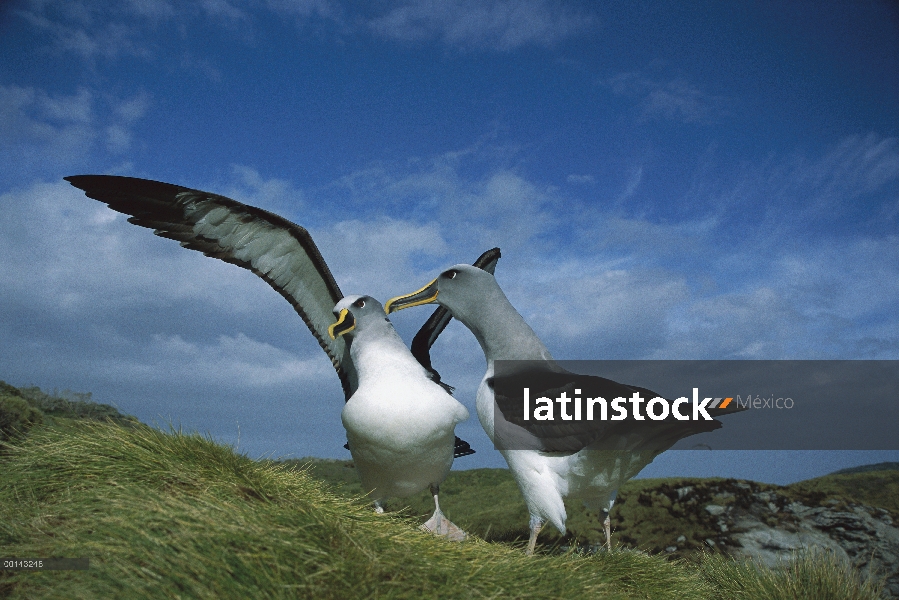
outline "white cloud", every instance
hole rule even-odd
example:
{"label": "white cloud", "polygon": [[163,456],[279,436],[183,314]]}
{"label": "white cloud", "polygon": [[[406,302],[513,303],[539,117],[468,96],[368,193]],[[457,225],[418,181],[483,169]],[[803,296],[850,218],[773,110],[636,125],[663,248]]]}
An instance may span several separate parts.
{"label": "white cloud", "polygon": [[[893,179],[894,142],[872,137],[846,139],[813,159],[759,165],[724,183],[692,186],[696,207],[675,220],[642,213],[643,202],[625,203],[652,173],[637,165],[617,201],[608,206],[592,205],[535,182],[508,167],[479,163],[489,151],[459,152],[401,167],[379,165],[351,175],[337,185],[349,206],[363,205],[407,214],[406,228],[416,223],[432,227],[426,237],[445,240],[445,251],[405,264],[411,254],[382,259],[410,266],[383,275],[400,286],[396,293],[409,292],[442,267],[470,260],[494,244],[504,249],[497,276],[515,306],[560,356],[584,358],[767,358],[896,356],[899,340],[894,319],[887,318],[899,300],[899,289],[890,281],[899,281],[899,272],[874,264],[897,265],[895,241],[887,236],[838,238],[818,228],[811,231],[795,213],[833,215],[813,200],[819,196],[853,198],[870,190],[881,193]],[[747,210],[762,213],[777,229],[747,219]],[[353,224],[361,234],[377,221],[374,215]],[[646,199],[653,207],[664,201],[690,206],[676,198]],[[415,274],[415,264],[428,266],[428,273]],[[395,240],[413,234],[398,231]]]}
{"label": "white cloud", "polygon": [[160,306],[186,300],[195,301],[198,305],[239,314],[284,301],[278,294],[264,294],[267,286],[250,273],[217,260],[210,260],[199,253],[182,249],[177,243],[154,236],[150,230],[128,224],[124,216],[89,198],[66,182],[35,184],[29,188],[0,195],[0,202],[6,217],[0,225],[0,250],[6,258],[0,265],[0,295],[52,312],[61,312],[73,318],[86,318],[100,310],[116,311],[142,304]]}
{"label": "white cloud", "polygon": [[[689,303],[670,313],[667,342],[647,358],[670,359],[763,359],[808,358],[807,324],[793,304],[786,299],[779,287],[784,283],[770,278],[768,287],[749,288],[737,293],[693,297]],[[804,342],[797,346],[792,343],[799,338]]]}
{"label": "white cloud", "polygon": [[224,185],[224,191],[217,192],[249,205],[256,206],[280,214],[286,218],[291,218],[287,211],[303,215],[306,209],[303,192],[295,188],[288,180],[276,178],[265,178],[254,168],[245,165],[231,164],[231,171],[232,179]]}
{"label": "white cloud", "polygon": [[181,382],[218,393],[227,390],[313,389],[336,382],[332,367],[302,322],[283,298],[250,272],[180,247],[177,243],[154,236],[150,230],[129,224],[118,214],[65,182],[37,184],[0,195],[3,218],[0,228],[0,323],[5,342],[31,355],[33,364],[44,364],[51,356],[67,362],[63,369],[73,377],[90,372],[106,382],[177,385]]}
{"label": "white cloud", "polygon": [[347,204],[371,206],[373,202],[381,204],[385,210],[398,211],[420,222],[433,221],[440,223],[444,237],[455,256],[474,254],[472,260],[485,250],[498,245],[512,252],[527,246],[545,247],[545,234],[560,226],[569,209],[564,200],[553,188],[530,181],[514,170],[504,166],[486,166],[480,162],[482,156],[491,154],[492,149],[473,153],[448,153],[426,163],[389,168],[383,166],[362,170],[338,182],[337,192],[348,194]]}
{"label": "white cloud", "polygon": [[271,9],[281,13],[292,14],[303,18],[314,16],[330,19],[340,22],[342,19],[342,9],[338,3],[330,0],[267,0],[267,4]]}
{"label": "white cloud", "polygon": [[637,358],[665,340],[668,330],[666,319],[669,312],[690,297],[688,287],[682,276],[675,273],[620,265],[613,262],[596,264],[597,256],[582,260],[571,260],[563,264],[542,262],[538,275],[520,270],[512,274],[516,285],[508,290],[509,296],[521,299],[519,311],[544,340],[551,340],[551,348],[559,359]]}
{"label": "white cloud", "polygon": [[203,0],[200,4],[205,14],[211,17],[236,22],[249,20],[248,15],[234,4],[238,4],[227,0]]}
{"label": "white cloud", "polygon": [[624,190],[619,194],[615,200],[616,205],[624,202],[633,196],[639,187],[643,177],[643,166],[638,166],[632,170],[631,177],[630,177]]}
{"label": "white cloud", "polygon": [[[269,178],[246,166],[236,166],[225,183],[177,182],[225,194],[283,215],[309,229],[345,293],[369,293],[381,300],[417,288],[442,267],[469,260],[496,244],[505,252],[496,273],[513,303],[559,358],[895,358],[899,353],[899,327],[894,316],[899,302],[899,239],[892,233],[848,234],[807,229],[794,213],[819,214],[819,198],[877,198],[896,181],[896,142],[869,136],[847,139],[814,158],[757,166],[753,175],[734,180],[729,202],[678,220],[658,220],[625,205],[593,206],[484,157],[492,152],[462,152],[400,166],[376,166],[319,189],[299,190],[288,180]],[[79,336],[113,350],[89,363],[143,378],[163,371],[179,377],[210,377],[225,366],[244,387],[304,381],[333,382],[320,350],[282,298],[251,273],[193,252],[136,227],[66,183],[40,184],[0,195],[5,218],[0,224],[0,307],[24,307],[46,317],[48,329],[60,319],[79,323]],[[435,352],[436,364],[463,385],[481,365],[469,333],[456,328]],[[764,228],[741,229],[739,243],[733,243],[732,222],[745,223],[744,210],[761,198],[770,198],[766,217],[797,239],[791,245],[772,245]],[[58,97],[51,106],[18,89],[9,94],[27,99],[38,113],[76,122],[87,113],[76,95],[69,111]],[[399,313],[394,319],[405,333],[414,330],[430,310]],[[636,168],[629,190],[653,173]]]}
{"label": "white cloud", "polygon": [[32,95],[36,109],[46,120],[65,123],[91,123],[92,116],[93,95],[87,90],[82,88],[74,96],[51,97],[42,93],[35,94],[33,90],[27,90]]}
{"label": "white cloud", "polygon": [[[261,6],[280,17],[296,18],[302,36],[308,34],[311,25],[320,34],[320,25],[329,25],[338,36],[354,35],[364,32],[383,38],[405,42],[437,42],[463,51],[478,50],[509,51],[528,46],[551,47],[592,27],[595,20],[587,11],[557,0],[414,0],[370,6],[338,0],[266,0]],[[133,0],[112,4],[98,0],[31,0],[17,14],[45,36],[55,50],[77,54],[91,65],[98,60],[115,60],[127,55],[153,61],[162,55],[158,34],[174,24],[182,28],[204,21],[225,28],[245,41],[254,38],[254,30],[261,22],[259,12],[254,13],[257,3],[246,0],[203,0],[197,3],[176,3],[165,0]],[[205,76],[215,78],[219,70],[198,58],[187,57],[182,60],[182,67],[203,72]]]}
{"label": "white cloud", "polygon": [[109,358],[97,367],[100,374],[115,380],[150,383],[157,383],[164,380],[175,381],[187,379],[197,384],[215,388],[226,387],[234,389],[263,389],[295,384],[299,389],[313,381],[322,381],[335,376],[324,355],[301,359],[294,354],[266,343],[255,340],[242,333],[233,336],[219,335],[212,344],[188,341],[179,335],[152,334],[150,341],[143,346],[139,356],[127,359]]}
{"label": "white cloud", "polygon": [[408,279],[408,273],[413,271],[414,259],[421,255],[440,256],[447,254],[447,246],[437,225],[432,223],[420,225],[406,221],[383,217],[363,222],[358,220],[342,221],[323,229],[316,229],[312,233],[336,280],[345,294],[365,294],[373,296],[382,302],[395,295]]}
{"label": "white cloud", "polygon": [[149,95],[143,92],[139,92],[130,99],[112,102],[112,112],[119,121],[125,124],[130,124],[135,122],[144,117],[150,107],[151,103]]}
{"label": "white cloud", "polygon": [[51,96],[42,91],[30,87],[0,86],[0,150],[7,165],[23,161],[43,162],[48,160],[67,163],[83,156],[85,148],[90,148],[98,136],[93,113],[94,95],[85,88],[70,96]]}
{"label": "white cloud", "polygon": [[133,13],[152,20],[163,20],[171,18],[177,13],[172,3],[167,0],[127,0],[126,4]]}

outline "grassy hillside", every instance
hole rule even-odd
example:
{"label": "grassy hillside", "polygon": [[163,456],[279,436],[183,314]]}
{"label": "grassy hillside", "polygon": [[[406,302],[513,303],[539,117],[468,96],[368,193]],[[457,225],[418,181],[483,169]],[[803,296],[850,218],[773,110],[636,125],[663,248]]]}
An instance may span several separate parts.
{"label": "grassy hillside", "polygon": [[807,499],[807,503],[821,504],[831,499],[841,502],[857,502],[888,509],[891,513],[894,521],[899,521],[899,470],[873,470],[854,473],[837,473],[792,484],[786,487],[791,494],[799,499]]}
{"label": "grassy hillside", "polygon": [[[282,463],[251,460],[200,436],[151,429],[109,407],[92,403],[88,394],[46,394],[37,388],[19,389],[0,382],[0,471],[0,558],[90,557],[89,571],[0,572],[0,598],[221,598],[492,597],[538,598],[583,596],[613,598],[877,598],[879,590],[825,556],[801,556],[788,568],[774,571],[711,554],[693,553],[688,560],[671,560],[626,548],[630,546],[655,552],[673,530],[698,529],[688,518],[672,519],[670,510],[652,504],[660,486],[684,485],[686,480],[643,480],[630,482],[619,498],[615,516],[617,550],[586,556],[560,548],[601,539],[598,520],[578,506],[568,507],[573,534],[563,539],[552,532],[542,535],[544,555],[525,558],[522,549],[528,515],[514,482],[506,469],[452,472],[441,493],[446,513],[476,537],[458,545],[418,531],[417,527],[433,509],[428,495],[387,504],[394,512],[377,516],[368,505],[351,462],[321,460]],[[825,478],[795,485],[797,496],[821,500],[854,492],[895,500],[892,475],[881,472]],[[710,480],[695,480],[699,497]],[[857,476],[881,478],[859,485]]]}
{"label": "grassy hillside", "polygon": [[[624,549],[590,556],[572,554],[525,557],[519,548],[474,539],[455,544],[418,531],[414,518],[375,514],[365,502],[349,500],[309,474],[278,465],[253,461],[201,436],[162,432],[142,426],[58,419],[54,425],[35,427],[27,439],[7,445],[0,459],[0,555],[7,557],[90,557],[89,571],[0,572],[0,595],[15,598],[455,598],[501,597],[526,598],[592,597],[611,598],[876,598],[879,592],[825,558],[805,557],[785,571],[772,571],[710,555],[698,563],[671,561]],[[492,477],[490,473],[458,473],[463,478]],[[476,517],[488,523],[489,510],[483,509]]]}

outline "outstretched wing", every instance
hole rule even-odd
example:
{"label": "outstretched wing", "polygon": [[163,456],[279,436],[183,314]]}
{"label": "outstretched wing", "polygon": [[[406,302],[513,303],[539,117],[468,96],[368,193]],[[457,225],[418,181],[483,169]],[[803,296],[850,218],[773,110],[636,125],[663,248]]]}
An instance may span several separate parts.
{"label": "outstretched wing", "polygon": [[[430,349],[452,318],[451,313],[444,307],[440,305],[418,331],[411,344],[411,352],[422,366],[431,373],[432,379],[446,388],[451,392],[453,388],[441,382],[439,373],[431,366]],[[501,254],[500,248],[494,248],[483,253],[472,265],[493,274]]]}
{"label": "outstretched wing", "polygon": [[310,235],[305,229],[275,214],[219,195],[161,182],[121,176],[82,175],[64,178],[89,197],[106,203],[111,209],[129,215],[129,223],[153,229],[156,235],[176,240],[183,246],[252,271],[288,300],[306,324],[335,367],[347,400],[358,386],[358,379],[344,338],[332,340],[326,329],[334,321],[333,308],[343,295]]}

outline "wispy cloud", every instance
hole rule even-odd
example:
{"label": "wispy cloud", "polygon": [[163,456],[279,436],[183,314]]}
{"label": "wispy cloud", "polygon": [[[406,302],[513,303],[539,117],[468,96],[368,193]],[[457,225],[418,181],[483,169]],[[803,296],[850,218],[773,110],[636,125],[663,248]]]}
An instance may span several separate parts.
{"label": "wispy cloud", "polygon": [[[483,2],[472,0],[407,0],[398,4],[366,7],[354,3],[334,0],[266,0],[263,6],[280,17],[291,17],[299,21],[301,31],[307,31],[309,25],[325,23],[335,27],[338,35],[353,35],[364,32],[386,39],[405,42],[435,42],[463,51],[484,50],[505,52],[528,46],[550,47],[589,29],[596,20],[591,14],[556,0],[490,0]],[[208,21],[248,37],[261,16],[252,12],[253,3],[247,0],[206,0],[193,4],[174,3],[166,0],[132,0],[114,5],[97,0],[46,1],[33,0],[18,14],[38,30],[45,34],[56,49],[77,54],[86,60],[113,59],[129,55],[150,59],[158,53],[158,41],[155,36],[162,24]],[[189,67],[204,66],[192,58]]]}
{"label": "wispy cloud", "polygon": [[[37,184],[0,195],[5,217],[0,224],[0,302],[4,339],[14,347],[39,347],[44,361],[52,355],[66,363],[76,377],[79,368],[113,382],[138,381],[159,387],[178,379],[221,392],[230,389],[267,388],[337,382],[328,361],[291,307],[255,275],[152,235],[152,231],[127,224],[124,216],[89,198],[66,182]],[[72,365],[62,357],[68,352],[78,354]]]}
{"label": "wispy cloud", "polygon": [[203,0],[197,3],[173,3],[166,0],[129,0],[125,2],[110,3],[99,0],[29,0],[23,9],[15,11],[17,15],[25,20],[36,30],[46,35],[50,46],[59,51],[74,53],[92,64],[99,59],[112,60],[127,56],[151,59],[158,54],[160,26],[174,22],[182,24],[207,20],[233,30],[235,26],[246,26],[250,21],[249,14],[239,6],[244,2],[227,0]]}
{"label": "wispy cloud", "polygon": [[584,175],[571,174],[567,176],[566,181],[571,184],[590,185],[594,185],[596,182],[595,177],[588,174]]}
{"label": "wispy cloud", "polygon": [[454,248],[464,247],[464,255],[476,252],[474,256],[494,245],[502,245],[512,251],[525,246],[541,245],[545,236],[560,224],[564,200],[552,187],[533,182],[510,166],[486,166],[481,160],[492,151],[488,150],[474,154],[453,152],[411,167],[403,165],[383,166],[359,171],[341,180],[332,192],[349,204],[364,206],[368,213],[373,201],[392,211],[401,211],[412,219],[440,222],[446,240]]}
{"label": "wispy cloud", "polygon": [[845,203],[875,192],[884,186],[899,181],[899,141],[895,138],[885,138],[874,133],[863,136],[855,135],[847,137],[828,151],[823,158],[815,160],[799,155],[792,158],[779,168],[774,169],[770,181],[772,186],[780,196],[802,198],[813,208],[821,212],[848,208]]}
{"label": "wispy cloud", "polygon": [[[70,2],[45,2],[31,1],[28,8],[17,13],[37,30],[46,34],[53,46],[62,51],[75,53],[85,59],[112,58],[123,55],[132,55],[146,57],[150,55],[150,49],[141,42],[141,32],[131,24],[110,15],[108,6],[97,3],[74,0]],[[155,20],[161,17],[159,13],[146,12],[141,9],[150,3],[134,2],[124,5],[124,12],[129,12],[146,19]],[[113,14],[121,14],[122,10],[114,10]]]}
{"label": "wispy cloud", "polygon": [[[455,153],[405,165],[375,165],[322,188],[298,189],[290,182],[238,165],[223,182],[184,181],[180,183],[225,194],[275,211],[308,228],[346,293],[369,293],[383,300],[423,284],[435,271],[457,262],[467,262],[495,244],[505,251],[496,274],[511,300],[559,358],[896,358],[899,354],[899,330],[894,317],[899,301],[899,238],[892,232],[845,233],[806,229],[798,214],[830,213],[819,198],[880,198],[897,179],[895,141],[870,136],[846,139],[815,156],[795,160],[784,170],[780,161],[758,165],[729,184],[738,191],[713,213],[691,215],[679,221],[652,219],[621,203],[602,207],[537,182],[515,168],[482,160],[492,151]],[[157,238],[62,182],[25,187],[0,196],[5,215],[0,230],[0,309],[11,314],[35,314],[26,339],[56,345],[62,322],[79,322],[80,336],[94,336],[105,351],[94,349],[91,366],[148,378],[173,372],[208,377],[224,363],[248,386],[276,380],[288,386],[307,376],[326,385],[332,378],[318,348],[283,299],[252,274]],[[465,369],[479,368],[475,343],[468,332],[454,327],[434,353],[451,378],[468,379]],[[744,226],[753,215],[746,208],[770,196],[760,212],[799,242],[788,245],[771,244],[766,229]],[[75,96],[70,105],[57,99],[40,104],[46,116],[73,122],[94,119]],[[429,310],[399,313],[394,320],[407,335],[422,322]],[[228,333],[208,336],[208,323],[229,323]],[[635,167],[632,184],[654,176],[650,169]],[[141,115],[140,102],[122,106],[123,115]],[[734,244],[734,222],[741,234]],[[865,208],[878,215],[877,204]]]}
{"label": "wispy cloud", "polygon": [[574,11],[563,3],[544,0],[530,0],[515,2],[508,0],[477,1],[473,0],[455,0],[447,2],[436,0],[414,0],[406,2],[369,21],[368,26],[379,35],[403,41],[436,41],[462,49],[486,49],[506,51],[529,45],[550,46],[583,31],[592,24],[592,16]]}
{"label": "wispy cloud", "polygon": [[0,156],[10,173],[23,168],[37,172],[80,164],[99,153],[106,155],[120,155],[131,147],[133,126],[144,116],[151,103],[148,95],[141,92],[130,98],[119,99],[105,95],[101,96],[88,88],[81,88],[73,94],[54,95],[33,87],[0,86]]}
{"label": "wispy cloud", "polygon": [[619,74],[601,82],[616,94],[636,99],[640,118],[644,120],[671,120],[687,123],[708,123],[713,122],[726,113],[724,98],[706,93],[683,77],[676,77],[671,79],[653,78],[637,72]]}
{"label": "wispy cloud", "polygon": [[295,16],[303,18],[314,17],[322,18],[340,23],[345,23],[344,9],[338,1],[334,0],[267,0],[266,3],[269,8],[283,14],[291,14]]}

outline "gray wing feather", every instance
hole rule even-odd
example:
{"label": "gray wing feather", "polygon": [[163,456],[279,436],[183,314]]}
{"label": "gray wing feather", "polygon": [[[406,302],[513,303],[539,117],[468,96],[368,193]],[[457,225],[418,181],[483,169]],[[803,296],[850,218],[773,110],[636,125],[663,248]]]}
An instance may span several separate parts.
{"label": "gray wing feather", "polygon": [[328,267],[308,232],[303,228],[275,214],[214,194],[161,182],[127,177],[91,175],[65,177],[89,197],[105,203],[114,210],[130,215],[129,222],[152,229],[156,235],[178,241],[185,247],[250,270],[264,280],[290,303],[306,324],[335,367],[347,400],[358,386],[358,378],[349,355],[349,349],[343,337],[332,341],[326,330],[334,320],[333,307],[343,296]]}

